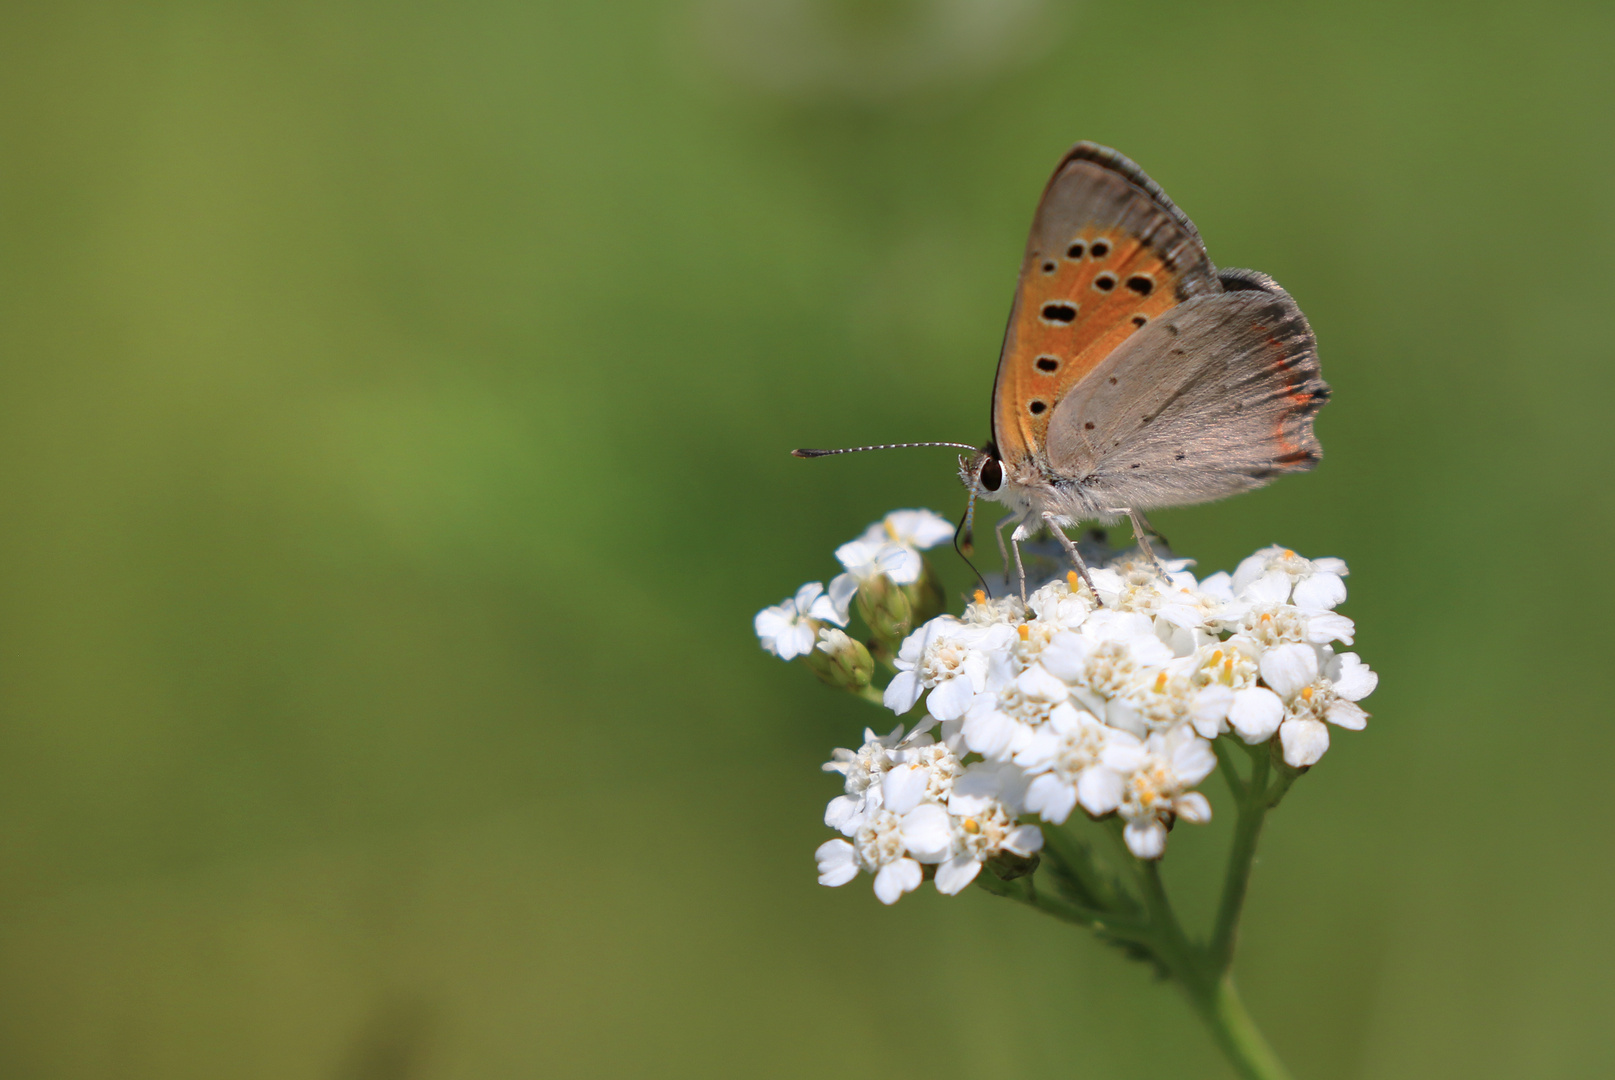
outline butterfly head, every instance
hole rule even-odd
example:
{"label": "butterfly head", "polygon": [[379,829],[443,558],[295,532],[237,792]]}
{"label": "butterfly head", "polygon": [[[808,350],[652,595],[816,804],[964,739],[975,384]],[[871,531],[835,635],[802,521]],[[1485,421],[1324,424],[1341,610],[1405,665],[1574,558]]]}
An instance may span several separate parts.
{"label": "butterfly head", "polygon": [[959,455],[959,475],[972,500],[977,496],[990,497],[1002,487],[1004,479],[1003,462],[994,443],[990,442],[970,455]]}
{"label": "butterfly head", "polygon": [[958,459],[960,478],[968,493],[966,510],[955,537],[962,553],[968,553],[972,546],[973,522],[976,498],[994,498],[1004,484],[1003,466],[995,444],[989,442],[970,456],[960,455]]}

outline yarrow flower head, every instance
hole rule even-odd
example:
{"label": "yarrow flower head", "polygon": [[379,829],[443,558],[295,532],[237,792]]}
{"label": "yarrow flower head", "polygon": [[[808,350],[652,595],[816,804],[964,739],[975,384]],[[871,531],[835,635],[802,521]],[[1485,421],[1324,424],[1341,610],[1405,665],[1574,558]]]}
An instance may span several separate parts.
{"label": "yarrow flower head", "polygon": [[[763,648],[787,660],[822,651],[853,675],[825,680],[876,701],[912,722],[881,736],[870,730],[857,750],[837,750],[825,769],[843,776],[843,790],[827,806],[825,823],[842,835],[818,848],[819,881],[837,886],[867,872],[882,903],[892,903],[930,878],[942,893],[958,893],[986,868],[1006,881],[1036,865],[1043,847],[1043,827],[1063,827],[1079,809],[1090,819],[1112,819],[1136,859],[1161,859],[1174,824],[1210,821],[1213,803],[1198,788],[1218,767],[1214,745],[1248,748],[1288,781],[1323,758],[1331,727],[1360,731],[1369,717],[1358,703],[1375,689],[1378,677],[1354,654],[1334,651],[1355,641],[1353,621],[1334,610],[1346,599],[1346,565],[1338,559],[1309,560],[1283,547],[1268,547],[1243,560],[1234,571],[1196,579],[1189,560],[1126,555],[1091,568],[1092,589],[1072,571],[1045,582],[1025,597],[978,594],[961,612],[920,619],[918,583],[935,580],[921,553],[952,536],[952,525],[926,510],[893,512],[835,552],[844,569],[827,590],[814,583],[756,617]],[[865,644],[848,624],[853,596],[871,636]],[[891,675],[883,688],[868,673],[881,667]]]}

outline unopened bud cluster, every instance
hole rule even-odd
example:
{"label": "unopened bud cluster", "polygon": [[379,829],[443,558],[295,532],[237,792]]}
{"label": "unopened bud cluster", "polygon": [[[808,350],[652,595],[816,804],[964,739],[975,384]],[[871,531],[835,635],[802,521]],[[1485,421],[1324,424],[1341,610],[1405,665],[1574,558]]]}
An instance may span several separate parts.
{"label": "unopened bud cluster", "polygon": [[[838,886],[867,871],[882,902],[892,903],[930,875],[941,893],[958,893],[987,865],[1007,879],[1037,855],[1044,840],[1037,822],[1061,824],[1079,807],[1092,818],[1121,818],[1126,845],[1138,859],[1159,859],[1174,823],[1209,821],[1212,805],[1196,788],[1216,767],[1215,739],[1271,748],[1275,763],[1293,773],[1315,764],[1329,747],[1329,728],[1362,729],[1369,715],[1356,703],[1373,691],[1378,677],[1353,653],[1335,650],[1353,644],[1353,622],[1333,610],[1345,599],[1345,564],[1337,559],[1309,560],[1278,546],[1257,551],[1234,570],[1196,580],[1185,559],[1157,563],[1125,556],[1092,571],[1093,591],[1073,573],[1044,584],[1025,599],[976,597],[960,617],[940,614],[941,592],[921,552],[951,537],[950,523],[928,511],[895,511],[835,553],[845,569],[827,588],[815,583],[755,617],[763,647],[787,660],[799,657],[824,681],[875,700],[915,722],[882,736],[869,729],[858,750],[838,750],[824,769],[842,774],[845,788],[828,806],[825,822],[844,836],[818,848],[819,881]],[[861,642],[846,631],[854,601],[869,637]],[[874,681],[882,669],[892,676],[882,689]]]}

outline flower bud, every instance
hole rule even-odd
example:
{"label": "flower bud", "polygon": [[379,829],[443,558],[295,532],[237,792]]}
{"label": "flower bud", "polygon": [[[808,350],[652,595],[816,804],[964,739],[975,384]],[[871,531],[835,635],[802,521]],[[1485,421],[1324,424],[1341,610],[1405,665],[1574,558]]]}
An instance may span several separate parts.
{"label": "flower bud", "polygon": [[913,605],[903,587],[897,585],[884,573],[866,579],[860,584],[856,599],[858,611],[872,633],[873,644],[878,654],[889,657],[895,655],[901,643],[913,628]]}
{"label": "flower bud", "polygon": [[863,644],[853,639],[840,629],[825,627],[819,630],[819,642],[804,658],[805,663],[821,680],[830,685],[856,692],[869,685],[874,669],[873,658]]}

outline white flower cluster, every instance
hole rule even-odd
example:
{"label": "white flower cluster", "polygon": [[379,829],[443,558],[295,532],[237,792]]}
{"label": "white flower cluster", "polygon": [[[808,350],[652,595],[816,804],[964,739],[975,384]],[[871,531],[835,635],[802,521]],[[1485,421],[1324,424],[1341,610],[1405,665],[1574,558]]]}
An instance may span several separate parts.
{"label": "white flower cluster", "polygon": [[920,552],[952,538],[954,527],[930,510],[898,510],[870,526],[862,536],[837,548],[836,555],[846,571],[831,580],[828,592],[820,581],[805,584],[791,597],[756,614],[754,628],[765,649],[786,661],[811,652],[824,622],[844,627],[848,621],[850,603],[863,583],[883,575],[899,586],[918,582],[924,566]]}
{"label": "white flower cluster", "polygon": [[[1346,598],[1344,563],[1336,559],[1310,560],[1273,546],[1244,559],[1232,575],[1222,571],[1197,582],[1185,560],[1168,561],[1166,579],[1147,560],[1123,558],[1091,573],[1097,596],[1073,573],[1041,587],[1023,603],[1018,597],[989,600],[980,592],[961,617],[942,615],[917,628],[900,645],[883,702],[901,717],[924,701],[925,714],[905,738],[901,726],[885,737],[868,730],[858,751],[838,750],[826,769],[844,774],[844,793],[830,803],[824,820],[846,838],[827,841],[817,852],[820,883],[838,886],[867,871],[882,902],[892,903],[922,882],[924,865],[934,865],[938,890],[955,894],[973,880],[984,862],[1005,853],[1029,858],[1043,846],[1038,826],[1017,823],[1022,814],[1060,825],[1078,806],[1095,818],[1118,815],[1128,848],[1140,859],[1159,859],[1175,821],[1206,822],[1212,806],[1195,788],[1217,767],[1211,740],[1229,736],[1254,747],[1276,739],[1284,762],[1296,770],[1317,763],[1329,746],[1329,725],[1361,730],[1369,715],[1356,703],[1374,690],[1378,677],[1353,653],[1337,653],[1334,646],[1353,644],[1354,623],[1333,610]],[[842,594],[810,585],[792,601],[759,614],[756,628],[767,649],[787,658],[791,612],[843,625],[856,583]],[[851,576],[874,574],[882,559],[916,579],[921,571],[881,547],[917,547],[914,528],[898,537],[889,520],[837,553]],[[945,520],[911,510],[929,528],[927,538],[944,539]]]}
{"label": "white flower cluster", "polygon": [[857,751],[839,749],[824,769],[844,774],[846,793],[830,802],[825,821],[851,838],[827,841],[816,851],[821,884],[842,885],[864,870],[874,875],[874,892],[883,903],[891,904],[922,882],[922,864],[936,864],[935,883],[938,890],[951,896],[971,884],[985,861],[1005,851],[1028,858],[1042,848],[1043,836],[1036,825],[1016,823],[1027,807],[1024,774],[1016,767],[981,761],[965,766],[957,737],[939,743],[923,731],[902,739],[902,725],[884,738],[866,729],[864,745]]}

